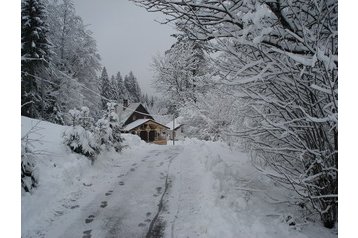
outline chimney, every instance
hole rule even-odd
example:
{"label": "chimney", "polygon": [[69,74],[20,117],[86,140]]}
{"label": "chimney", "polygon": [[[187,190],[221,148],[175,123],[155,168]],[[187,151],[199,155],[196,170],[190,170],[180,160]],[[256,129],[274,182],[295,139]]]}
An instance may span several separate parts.
{"label": "chimney", "polygon": [[123,99],[123,111],[129,106],[128,99]]}

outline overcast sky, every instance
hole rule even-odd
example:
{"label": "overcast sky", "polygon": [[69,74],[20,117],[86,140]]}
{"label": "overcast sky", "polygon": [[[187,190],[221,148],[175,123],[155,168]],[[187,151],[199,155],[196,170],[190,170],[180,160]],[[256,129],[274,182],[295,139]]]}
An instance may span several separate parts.
{"label": "overcast sky", "polygon": [[113,75],[120,71],[123,77],[131,70],[137,78],[142,89],[150,94],[154,93],[154,89],[150,86],[153,73],[150,67],[152,61],[152,57],[159,53],[163,54],[175,41],[173,37],[169,36],[176,31],[170,26],[157,23],[153,20],[162,18],[161,13],[149,13],[144,9],[137,6],[127,0],[74,0],[76,11],[78,15],[82,17],[83,21],[94,34],[93,35],[97,42],[97,47],[102,58],[101,62],[107,69],[109,75]]}

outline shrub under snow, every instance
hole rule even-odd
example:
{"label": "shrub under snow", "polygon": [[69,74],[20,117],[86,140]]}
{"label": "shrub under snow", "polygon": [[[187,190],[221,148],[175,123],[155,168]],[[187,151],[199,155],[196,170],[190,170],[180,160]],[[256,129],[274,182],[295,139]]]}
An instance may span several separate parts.
{"label": "shrub under snow", "polygon": [[99,151],[98,145],[94,135],[92,131],[92,123],[93,119],[89,117],[89,109],[86,107],[82,107],[80,111],[75,109],[68,111],[71,119],[72,127],[68,128],[63,134],[64,142],[73,152],[78,153],[84,155],[94,161],[95,156]]}
{"label": "shrub under snow", "polygon": [[95,156],[98,152],[98,147],[95,139],[92,133],[92,132],[85,130],[82,126],[78,125],[70,128],[65,131],[63,136],[65,144],[70,147],[70,149],[74,152],[85,155],[87,157],[94,159]]}
{"label": "shrub under snow", "polygon": [[37,173],[35,159],[34,161],[35,156],[34,152],[29,148],[28,139],[27,137],[22,139],[21,144],[21,186],[24,191],[32,193],[33,189],[37,187],[38,181],[38,175]]}

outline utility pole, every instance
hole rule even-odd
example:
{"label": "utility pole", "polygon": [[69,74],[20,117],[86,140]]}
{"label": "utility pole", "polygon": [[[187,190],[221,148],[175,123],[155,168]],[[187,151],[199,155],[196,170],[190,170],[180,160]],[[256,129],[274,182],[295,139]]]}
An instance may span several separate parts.
{"label": "utility pole", "polygon": [[175,134],[174,130],[175,128],[175,114],[173,114],[173,127],[172,131],[173,145],[175,145]]}

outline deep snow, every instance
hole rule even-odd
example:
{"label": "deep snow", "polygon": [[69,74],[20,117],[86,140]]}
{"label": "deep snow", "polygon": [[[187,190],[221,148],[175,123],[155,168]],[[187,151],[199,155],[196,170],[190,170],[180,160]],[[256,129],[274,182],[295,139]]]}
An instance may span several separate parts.
{"label": "deep snow", "polygon": [[[66,127],[40,121],[37,133],[30,136],[42,142],[34,144],[38,152],[37,161],[40,182],[38,188],[31,194],[22,192],[22,232],[23,237],[153,237],[158,234],[164,237],[297,237],[337,237],[336,231],[323,228],[320,222],[313,217],[308,220],[302,218],[310,216],[302,212],[298,206],[286,203],[287,193],[260,174],[253,168],[247,155],[219,142],[209,142],[192,139],[188,139],[175,145],[159,145],[147,144],[134,135],[124,135],[128,147],[120,154],[113,152],[103,153],[93,165],[84,157],[73,153],[62,144],[62,134]],[[39,121],[22,117],[22,135]]]}

